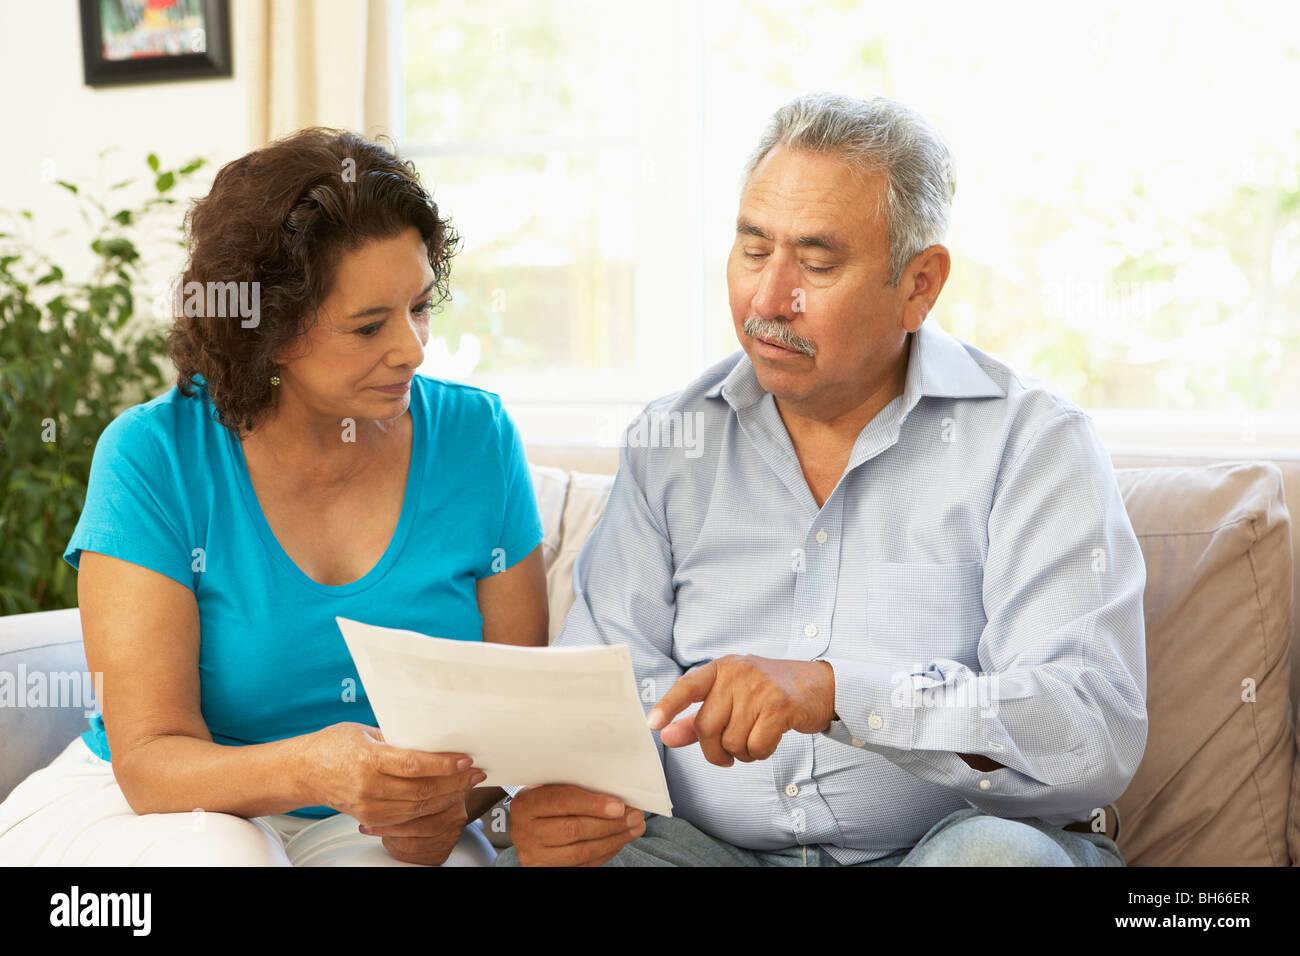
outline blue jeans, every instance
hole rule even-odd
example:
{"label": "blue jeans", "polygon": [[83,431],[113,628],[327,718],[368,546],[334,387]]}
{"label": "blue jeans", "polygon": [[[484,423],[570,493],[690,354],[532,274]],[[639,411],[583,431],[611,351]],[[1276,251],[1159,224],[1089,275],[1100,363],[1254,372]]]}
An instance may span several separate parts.
{"label": "blue jeans", "polygon": [[[1035,818],[1007,819],[985,814],[968,806],[941,819],[913,846],[855,866],[1122,866],[1126,865],[1114,842],[1103,834],[1068,831]],[[646,833],[626,847],[604,866],[842,866],[820,846],[796,846],[774,851],[755,851],[737,847],[702,832],[684,819],[646,814]],[[519,866],[513,846],[499,853],[494,866]]]}

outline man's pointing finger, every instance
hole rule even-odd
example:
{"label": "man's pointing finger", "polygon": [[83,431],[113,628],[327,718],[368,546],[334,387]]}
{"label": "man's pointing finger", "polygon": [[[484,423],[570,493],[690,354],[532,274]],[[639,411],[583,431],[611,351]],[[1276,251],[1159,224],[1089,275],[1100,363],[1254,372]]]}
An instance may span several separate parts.
{"label": "man's pointing finger", "polygon": [[676,715],[692,703],[704,701],[713,685],[717,670],[715,662],[710,662],[685,674],[677,680],[655,707],[648,714],[647,723],[651,730],[660,730]]}

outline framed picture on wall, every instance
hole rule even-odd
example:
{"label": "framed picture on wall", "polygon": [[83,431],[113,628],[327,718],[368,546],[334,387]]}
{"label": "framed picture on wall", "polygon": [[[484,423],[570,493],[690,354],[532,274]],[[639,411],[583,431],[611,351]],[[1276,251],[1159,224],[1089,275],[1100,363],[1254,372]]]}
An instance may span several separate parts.
{"label": "framed picture on wall", "polygon": [[80,8],[85,81],[91,87],[231,76],[229,0],[80,0]]}

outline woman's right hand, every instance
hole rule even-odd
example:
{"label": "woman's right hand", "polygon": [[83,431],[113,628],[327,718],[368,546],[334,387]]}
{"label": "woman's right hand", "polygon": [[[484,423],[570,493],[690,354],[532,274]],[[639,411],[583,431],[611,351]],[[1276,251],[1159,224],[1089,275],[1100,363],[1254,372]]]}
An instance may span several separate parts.
{"label": "woman's right hand", "polygon": [[315,804],[328,806],[356,818],[362,825],[379,827],[401,823],[439,812],[464,798],[465,792],[486,778],[485,773],[472,767],[472,758],[462,753],[437,753],[399,748],[385,743],[378,728],[350,722],[331,725],[304,738],[308,743],[307,783]]}

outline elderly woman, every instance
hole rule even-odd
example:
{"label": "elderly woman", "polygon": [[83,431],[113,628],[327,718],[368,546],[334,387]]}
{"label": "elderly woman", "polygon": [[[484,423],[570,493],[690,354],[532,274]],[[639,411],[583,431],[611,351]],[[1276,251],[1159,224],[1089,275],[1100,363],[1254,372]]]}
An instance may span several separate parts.
{"label": "elderly woman", "polygon": [[226,165],[189,217],[189,259],[167,348],[179,372],[175,389],[123,413],[105,430],[96,448],[85,506],[64,557],[79,570],[78,594],[89,669],[103,674],[102,715],[49,766],[30,776],[0,807],[0,860],[34,864],[487,865],[495,854],[475,821],[502,796],[472,765],[473,754],[431,754],[385,744],[334,617],[338,616],[460,640],[543,646],[547,622],[540,521],[520,438],[495,394],[419,375],[431,312],[444,298],[457,237],[410,167],[386,150],[351,133],[309,128]]}

